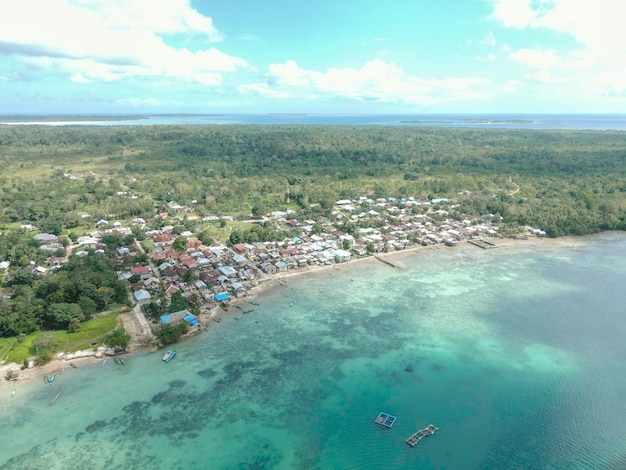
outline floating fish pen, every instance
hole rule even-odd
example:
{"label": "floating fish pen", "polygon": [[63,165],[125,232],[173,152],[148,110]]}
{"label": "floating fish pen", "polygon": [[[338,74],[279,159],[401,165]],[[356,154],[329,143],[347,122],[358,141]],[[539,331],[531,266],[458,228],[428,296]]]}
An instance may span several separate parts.
{"label": "floating fish pen", "polygon": [[474,245],[484,249],[494,248],[498,246],[494,243],[490,241],[482,239],[471,239],[467,241]]}
{"label": "floating fish pen", "polygon": [[423,438],[433,434],[440,428],[435,427],[434,425],[430,424],[426,428],[419,430],[413,434],[408,438],[404,441],[410,446],[413,447],[419,443]]}
{"label": "floating fish pen", "polygon": [[397,419],[397,417],[390,415],[386,413],[380,412],[378,416],[375,420],[375,423],[388,428],[391,428],[394,424]]}

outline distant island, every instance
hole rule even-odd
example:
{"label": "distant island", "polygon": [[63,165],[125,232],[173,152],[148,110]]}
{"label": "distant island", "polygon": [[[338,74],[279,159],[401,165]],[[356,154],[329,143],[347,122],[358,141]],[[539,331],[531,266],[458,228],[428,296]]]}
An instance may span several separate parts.
{"label": "distant island", "polygon": [[507,119],[501,120],[479,119],[462,119],[458,120],[443,121],[423,120],[403,120],[399,122],[406,124],[435,124],[439,125],[444,124],[533,124],[535,121],[524,119]]}

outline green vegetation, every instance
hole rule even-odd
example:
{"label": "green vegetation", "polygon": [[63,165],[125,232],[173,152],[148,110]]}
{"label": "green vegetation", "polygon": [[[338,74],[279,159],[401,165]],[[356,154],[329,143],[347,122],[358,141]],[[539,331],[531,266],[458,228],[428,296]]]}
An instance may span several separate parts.
{"label": "green vegetation", "polygon": [[46,358],[50,359],[53,351],[61,350],[68,351],[85,350],[91,348],[92,343],[102,344],[106,336],[116,326],[118,314],[102,315],[81,323],[81,331],[76,333],[70,333],[63,331],[37,331],[31,334],[8,338],[0,338],[0,357],[11,362],[21,363],[32,356],[39,356],[39,361]]}
{"label": "green vegetation", "polygon": [[123,328],[118,328],[113,331],[107,335],[105,342],[109,347],[116,349],[126,350],[130,341],[130,337]]}
{"label": "green vegetation", "polygon": [[[298,219],[315,221],[318,216],[330,217],[335,200],[364,196],[426,199],[448,198],[460,204],[459,214],[488,217],[497,221],[503,234],[525,224],[544,230],[551,236],[626,229],[626,140],[622,131],[541,131],[494,129],[455,129],[418,127],[282,126],[230,126],[28,127],[0,126],[0,261],[10,261],[10,269],[0,271],[0,338],[12,338],[10,343],[0,342],[0,350],[22,358],[42,332],[56,332],[59,347],[66,347],[64,336],[89,334],[88,324],[97,313],[128,303],[127,285],[117,279],[118,261],[113,250],[119,247],[133,247],[137,238],[145,249],[152,248],[152,241],[144,239],[146,231],[170,225],[179,236],[174,247],[184,251],[190,231],[206,242],[217,240],[230,243],[278,240],[296,235],[265,222],[250,224],[242,221],[288,207],[296,210]],[[147,221],[145,228],[133,227],[132,236],[105,235],[105,252],[70,257],[61,269],[42,277],[32,270],[51,256],[65,257],[66,245],[93,230],[98,219],[113,219],[127,223],[138,217]],[[58,244],[44,252],[33,235],[44,232],[59,235]],[[147,262],[146,254],[120,260],[124,264]],[[146,309],[153,317],[165,312],[153,302]],[[348,222],[341,229],[353,234],[360,223]],[[167,341],[178,333],[164,330],[163,335]],[[20,229],[22,224],[36,226],[36,230]]]}
{"label": "green vegetation", "polygon": [[[493,213],[503,216],[506,224],[531,225],[548,230],[551,235],[588,233],[608,229],[625,229],[623,208],[626,183],[626,140],[622,131],[539,131],[496,129],[462,129],[393,127],[305,126],[141,126],[135,127],[74,128],[10,127],[0,128],[2,175],[0,179],[0,224],[31,223],[43,231],[84,233],[87,228],[81,216],[87,212],[93,221],[114,213],[116,218],[151,217],[155,209],[167,212],[170,200],[193,208],[194,215],[221,214],[251,216],[286,207],[286,193],[289,186],[292,207],[312,215],[327,213],[335,200],[370,194],[377,197],[457,197],[461,190],[472,194],[458,199],[469,214]],[[209,230],[207,236],[226,240],[230,235],[229,227],[203,225],[201,231]],[[198,221],[184,220],[182,224],[187,230],[198,227]],[[12,254],[28,259],[29,251]]]}
{"label": "green vegetation", "polygon": [[180,324],[174,325],[165,324],[160,326],[156,331],[156,335],[160,342],[164,345],[172,344],[176,342],[187,332],[188,328],[188,324],[185,322],[181,322]]}

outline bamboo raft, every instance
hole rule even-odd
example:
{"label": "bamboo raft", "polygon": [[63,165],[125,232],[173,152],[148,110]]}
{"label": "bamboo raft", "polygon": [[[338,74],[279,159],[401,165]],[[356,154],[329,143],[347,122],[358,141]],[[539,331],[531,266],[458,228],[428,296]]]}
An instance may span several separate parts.
{"label": "bamboo raft", "polygon": [[427,427],[417,431],[404,441],[410,446],[413,447],[419,443],[423,438],[433,434],[439,429],[430,423]]}

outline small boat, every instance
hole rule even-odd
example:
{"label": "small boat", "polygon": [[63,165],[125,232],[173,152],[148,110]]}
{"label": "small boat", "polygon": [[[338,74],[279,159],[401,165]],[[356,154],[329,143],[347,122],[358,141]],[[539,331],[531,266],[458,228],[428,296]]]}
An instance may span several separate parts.
{"label": "small boat", "polygon": [[52,405],[57,401],[61,394],[61,392],[60,392],[56,394],[55,397],[50,400],[49,405],[50,406]]}
{"label": "small boat", "polygon": [[168,349],[164,355],[162,359],[166,363],[172,360],[176,354],[176,351],[175,351]]}
{"label": "small boat", "polygon": [[49,374],[51,375],[47,375],[47,381],[48,383],[52,383],[54,380],[54,374]]}
{"label": "small boat", "polygon": [[253,312],[255,310],[253,309],[248,309],[250,310],[245,310],[241,313],[246,314]]}
{"label": "small boat", "polygon": [[290,300],[290,307],[293,307],[294,303],[293,299],[291,302]]}
{"label": "small boat", "polygon": [[100,367],[104,367],[108,361],[108,359],[104,359],[100,365]]}
{"label": "small boat", "polygon": [[124,359],[122,358],[115,358],[114,361],[116,364],[121,365],[125,365]]}
{"label": "small boat", "polygon": [[254,301],[250,301],[248,302],[252,305],[258,305],[256,306],[260,305],[258,302]]}
{"label": "small boat", "polygon": [[72,361],[70,364],[71,367],[76,369],[77,367]]}

